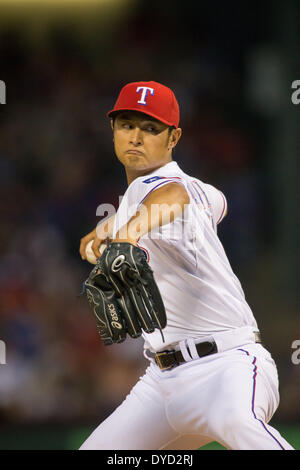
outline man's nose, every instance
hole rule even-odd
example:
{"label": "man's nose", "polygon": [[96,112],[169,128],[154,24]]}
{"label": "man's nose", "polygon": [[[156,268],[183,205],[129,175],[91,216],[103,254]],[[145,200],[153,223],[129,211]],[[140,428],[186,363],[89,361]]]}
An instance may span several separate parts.
{"label": "man's nose", "polygon": [[142,132],[140,128],[138,127],[134,127],[136,128],[132,129],[130,136],[130,143],[132,143],[134,145],[141,145],[142,143]]}

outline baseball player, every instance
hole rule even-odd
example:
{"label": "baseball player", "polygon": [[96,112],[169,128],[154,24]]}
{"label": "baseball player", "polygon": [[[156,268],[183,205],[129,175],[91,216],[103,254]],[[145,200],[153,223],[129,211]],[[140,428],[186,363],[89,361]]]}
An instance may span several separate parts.
{"label": "baseball player", "polygon": [[[276,366],[270,354],[262,343],[257,323],[245,298],[241,284],[233,272],[217,233],[217,227],[227,213],[227,203],[224,194],[213,186],[185,173],[171,157],[183,131],[179,127],[179,107],[174,94],[169,88],[155,81],[130,83],[123,87],[113,109],[107,115],[111,121],[116,156],[125,168],[128,186],[116,214],[81,240],[80,254],[86,260],[86,248],[89,241],[103,273],[107,267],[105,280],[111,279],[109,272],[117,272],[129,253],[143,253],[151,269],[165,308],[166,321],[157,319],[155,330],[143,326],[144,354],[150,365],[120,406],[92,432],[79,449],[196,449],[214,440],[230,450],[288,450],[293,449],[277,430],[268,424],[279,404],[278,379]],[[123,341],[126,336],[116,335],[103,334],[104,344]],[[110,245],[101,255],[100,248],[107,236],[110,240]],[[110,266],[109,256],[113,256]],[[121,305],[126,308],[125,300]]]}

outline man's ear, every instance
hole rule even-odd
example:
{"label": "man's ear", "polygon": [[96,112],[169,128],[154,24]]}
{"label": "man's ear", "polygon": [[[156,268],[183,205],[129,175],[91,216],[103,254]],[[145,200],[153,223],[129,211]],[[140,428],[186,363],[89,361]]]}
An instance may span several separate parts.
{"label": "man's ear", "polygon": [[182,129],[180,128],[175,128],[177,129],[173,129],[170,137],[170,141],[169,143],[171,147],[171,148],[175,148],[182,134]]}
{"label": "man's ear", "polygon": [[114,130],[114,123],[113,119],[110,119],[110,122],[112,130]]}

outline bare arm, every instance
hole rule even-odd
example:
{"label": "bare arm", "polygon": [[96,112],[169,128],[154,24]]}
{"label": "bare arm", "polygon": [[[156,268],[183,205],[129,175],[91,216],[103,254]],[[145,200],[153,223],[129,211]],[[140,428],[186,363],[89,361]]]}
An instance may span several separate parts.
{"label": "bare arm", "polygon": [[155,191],[149,194],[143,202],[142,206],[138,209],[136,213],[118,232],[112,242],[128,242],[137,245],[138,239],[153,229],[171,222],[183,213],[185,207],[190,201],[188,194],[183,186],[177,183],[170,183]]}

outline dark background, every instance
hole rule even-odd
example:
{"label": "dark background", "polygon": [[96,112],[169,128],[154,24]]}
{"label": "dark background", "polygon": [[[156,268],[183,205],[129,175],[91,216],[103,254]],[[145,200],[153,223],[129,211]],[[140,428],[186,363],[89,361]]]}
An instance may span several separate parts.
{"label": "dark background", "polygon": [[[100,0],[84,5],[52,1],[42,6],[0,2],[0,79],[6,83],[6,104],[0,107],[0,198],[1,202],[0,263],[0,339],[6,343],[6,364],[0,365],[0,412],[2,448],[21,448],[32,429],[39,429],[29,446],[59,446],[58,440],[49,438],[50,429],[54,435],[65,429],[87,429],[61,446],[75,447],[120,403],[144,370],[146,363],[141,353],[142,341],[134,340],[108,348],[103,348],[86,301],[77,296],[92,265],[82,261],[78,253],[80,238],[92,230],[100,219],[96,215],[97,205],[104,203],[116,204],[126,188],[125,172],[114,155],[110,124],[105,115],[112,107],[122,86],[131,81],[154,80],[173,88],[180,105],[183,134],[173,156],[183,170],[223,190],[228,202],[228,215],[219,226],[219,235],[234,271],[238,275],[262,333],[264,342],[276,361],[279,371],[281,402],[273,420],[280,425],[293,424],[300,427],[300,366],[292,363],[292,342],[300,338],[298,282],[299,239],[298,180],[300,106],[291,103],[292,81],[300,79],[299,60],[300,5],[297,1],[221,2],[170,1]],[[40,444],[41,431],[49,430],[44,444]]]}

